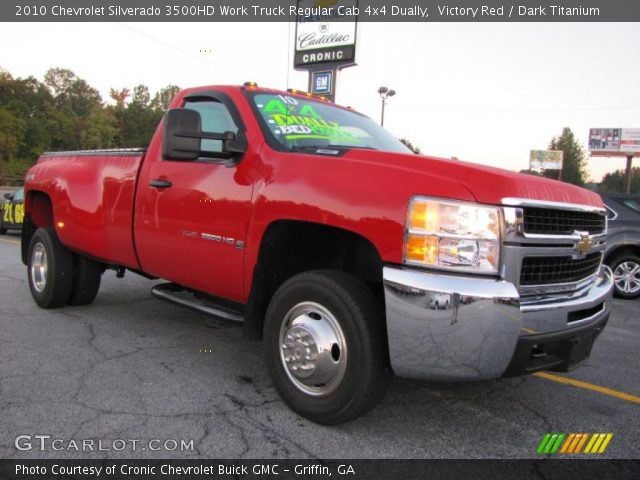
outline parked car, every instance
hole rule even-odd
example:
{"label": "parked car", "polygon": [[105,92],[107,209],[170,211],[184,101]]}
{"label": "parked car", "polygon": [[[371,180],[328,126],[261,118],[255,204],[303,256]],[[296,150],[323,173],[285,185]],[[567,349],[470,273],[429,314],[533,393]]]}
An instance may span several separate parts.
{"label": "parked car", "polygon": [[450,295],[443,293],[435,293],[430,296],[428,303],[430,308],[435,309],[448,309],[450,304]]}
{"label": "parked car", "polygon": [[608,230],[607,245],[605,253],[605,263],[612,269],[614,278],[614,293],[617,297],[631,299],[640,297],[640,195],[613,193],[601,194],[607,210],[608,222]]}
{"label": "parked car", "polygon": [[[416,155],[367,116],[307,94],[264,89],[250,82],[242,86],[209,86],[179,91],[146,149],[44,153],[26,174],[26,212],[22,238],[22,255],[33,300],[43,308],[90,304],[97,296],[102,272],[109,267],[124,276],[125,269],[170,281],[153,287],[155,297],[242,324],[248,337],[265,341],[265,361],[276,388],[291,409],[316,422],[331,425],[353,419],[373,407],[382,397],[392,372],[400,376],[432,380],[478,380],[527,374],[541,370],[569,371],[588,358],[594,341],[605,326],[611,312],[612,276],[608,267],[601,265],[606,237],[606,214],[599,194],[561,182],[455,160]],[[451,301],[446,311],[430,309],[428,299],[435,294]]]}
{"label": "parked car", "polygon": [[4,202],[0,205],[1,209],[0,222],[0,234],[5,234],[9,230],[21,230],[22,228],[24,213],[24,188],[20,188],[12,193],[6,193],[4,196]]}

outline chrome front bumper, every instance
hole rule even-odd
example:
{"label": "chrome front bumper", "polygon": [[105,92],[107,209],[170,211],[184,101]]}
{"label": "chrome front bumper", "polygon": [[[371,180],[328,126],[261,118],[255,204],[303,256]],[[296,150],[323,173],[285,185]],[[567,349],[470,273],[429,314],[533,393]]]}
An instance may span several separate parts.
{"label": "chrome front bumper", "polygon": [[[505,281],[466,276],[455,276],[387,266],[383,271],[390,359],[393,370],[398,376],[434,380],[479,380],[499,377],[505,373],[513,357],[520,338],[534,339],[536,335],[555,332],[561,340],[580,327],[581,331],[589,325],[602,325],[610,313],[610,302],[613,286],[611,273],[607,266],[602,267],[594,283],[577,298],[533,304],[522,302],[517,289],[513,284]],[[536,326],[538,330],[529,327]]]}

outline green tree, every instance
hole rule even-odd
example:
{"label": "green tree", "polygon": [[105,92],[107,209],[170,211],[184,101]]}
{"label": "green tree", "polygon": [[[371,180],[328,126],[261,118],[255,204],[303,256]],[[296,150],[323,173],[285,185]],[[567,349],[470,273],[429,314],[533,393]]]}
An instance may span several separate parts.
{"label": "green tree", "polygon": [[156,112],[160,112],[164,113],[167,109],[170,103],[175,96],[179,91],[180,87],[173,85],[168,85],[157,92],[152,101],[152,107]]}
{"label": "green tree", "polygon": [[10,160],[14,158],[23,139],[26,129],[26,124],[22,118],[15,112],[2,107],[0,107],[0,160]]}
{"label": "green tree", "polygon": [[55,124],[59,125],[63,130],[63,135],[58,135],[51,140],[54,147],[74,150],[87,148],[81,143],[86,136],[84,131],[87,127],[89,114],[95,110],[102,107],[102,100],[99,92],[84,80],[80,78],[71,70],[59,68],[52,68],[46,72],[44,82],[51,92],[57,112],[52,115]]}
{"label": "green tree", "polygon": [[[553,137],[549,146],[549,150],[562,150],[564,153],[561,180],[576,185],[583,186],[587,180],[586,167],[586,158],[584,150],[578,142],[570,128],[564,127],[561,137]],[[557,178],[557,172],[553,171],[547,171],[543,175],[553,178]]]}
{"label": "green tree", "polygon": [[86,122],[86,126],[82,133],[81,143],[83,149],[100,149],[117,147],[119,133],[118,124],[113,110],[101,107],[92,110],[87,117]]}
{"label": "green tree", "polygon": [[413,145],[411,141],[407,139],[403,138],[398,139],[402,143],[414,153],[416,154],[420,154],[422,150],[418,147]]}
{"label": "green tree", "polygon": [[155,111],[151,104],[151,96],[148,87],[144,85],[139,85],[134,87],[130,102],[122,113],[122,117],[120,133],[120,139],[123,147],[143,147],[147,146],[163,113]]}
{"label": "green tree", "polygon": [[[625,182],[625,170],[621,169],[605,174],[601,182],[598,187],[598,190],[604,192],[625,192],[626,185]],[[640,193],[640,167],[633,167],[631,173],[631,193]]]}

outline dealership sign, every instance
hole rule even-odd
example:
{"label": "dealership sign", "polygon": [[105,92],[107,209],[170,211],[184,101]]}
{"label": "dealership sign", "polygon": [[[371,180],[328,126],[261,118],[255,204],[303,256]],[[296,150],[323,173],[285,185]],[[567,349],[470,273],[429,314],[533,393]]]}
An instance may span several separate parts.
{"label": "dealership sign", "polygon": [[345,66],[355,63],[356,24],[357,14],[357,0],[298,0],[298,13],[296,27],[296,40],[294,60],[294,67],[299,68],[311,67],[317,65]]}
{"label": "dealership sign", "polygon": [[640,128],[631,128],[627,129],[619,128],[591,128],[589,135],[589,151],[599,153],[613,153],[631,154],[640,152]]}
{"label": "dealership sign", "polygon": [[559,150],[530,150],[530,169],[548,169],[561,170],[563,161],[563,151]]}

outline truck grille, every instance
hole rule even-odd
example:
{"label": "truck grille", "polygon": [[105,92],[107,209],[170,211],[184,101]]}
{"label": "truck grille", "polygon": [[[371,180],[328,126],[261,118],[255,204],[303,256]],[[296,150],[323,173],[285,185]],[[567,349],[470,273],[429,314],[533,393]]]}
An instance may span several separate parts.
{"label": "truck grille", "polygon": [[586,278],[596,273],[600,264],[602,253],[598,252],[587,255],[584,259],[574,259],[570,256],[546,257],[527,257],[523,259],[520,279],[520,285],[524,286],[529,285],[543,285],[576,282]]}
{"label": "truck grille", "polygon": [[600,213],[550,209],[533,207],[525,207],[523,210],[523,227],[525,233],[533,234],[556,235],[571,235],[575,231],[589,232],[589,234],[597,234],[604,233],[606,222],[605,215]]}

